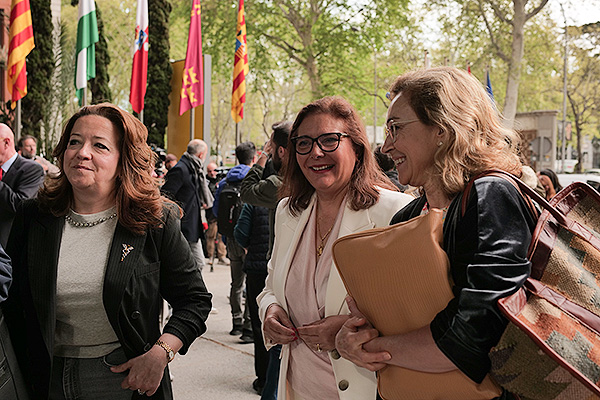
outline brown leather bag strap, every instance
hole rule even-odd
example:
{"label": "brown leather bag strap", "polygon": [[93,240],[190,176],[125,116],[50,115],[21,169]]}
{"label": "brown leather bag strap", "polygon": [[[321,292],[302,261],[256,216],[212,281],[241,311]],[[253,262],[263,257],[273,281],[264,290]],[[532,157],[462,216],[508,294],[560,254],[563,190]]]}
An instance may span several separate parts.
{"label": "brown leather bag strap", "polygon": [[540,204],[540,200],[546,203],[549,207],[553,208],[546,200],[515,176],[505,171],[492,169],[492,170],[484,171],[471,179],[468,183],[463,192],[463,195],[461,203],[461,216],[464,216],[468,202],[470,193],[475,180],[487,176],[495,176],[504,179],[512,184],[522,196],[526,203],[532,216],[533,216],[537,219],[539,216],[539,212],[533,203],[532,198]]}

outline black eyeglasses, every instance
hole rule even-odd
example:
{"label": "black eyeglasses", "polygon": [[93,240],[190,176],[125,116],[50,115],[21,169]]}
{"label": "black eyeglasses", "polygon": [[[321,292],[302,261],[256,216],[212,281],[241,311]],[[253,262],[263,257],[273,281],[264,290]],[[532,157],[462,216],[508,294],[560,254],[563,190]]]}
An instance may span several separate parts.
{"label": "black eyeglasses", "polygon": [[303,136],[295,137],[291,139],[297,154],[304,155],[308,154],[312,151],[314,143],[316,142],[319,148],[324,152],[332,152],[338,149],[341,138],[349,136],[348,134],[344,133],[335,132],[333,133],[326,133],[319,135],[316,139],[309,136]]}

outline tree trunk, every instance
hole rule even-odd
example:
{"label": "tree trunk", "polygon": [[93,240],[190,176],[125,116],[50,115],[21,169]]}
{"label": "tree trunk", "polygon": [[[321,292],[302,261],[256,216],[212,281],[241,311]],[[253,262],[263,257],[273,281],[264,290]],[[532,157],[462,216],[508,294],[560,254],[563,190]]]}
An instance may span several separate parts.
{"label": "tree trunk", "polygon": [[314,57],[310,54],[307,58],[306,69],[309,80],[311,87],[311,91],[314,99],[322,97],[321,85],[316,61]]}
{"label": "tree trunk", "polygon": [[512,21],[512,40],[511,53],[507,81],[507,85],[503,110],[503,115],[509,127],[513,127],[515,116],[517,111],[518,95],[521,71],[521,64],[524,52],[524,27],[526,20],[525,6],[526,0],[513,0],[514,8],[514,15]]}

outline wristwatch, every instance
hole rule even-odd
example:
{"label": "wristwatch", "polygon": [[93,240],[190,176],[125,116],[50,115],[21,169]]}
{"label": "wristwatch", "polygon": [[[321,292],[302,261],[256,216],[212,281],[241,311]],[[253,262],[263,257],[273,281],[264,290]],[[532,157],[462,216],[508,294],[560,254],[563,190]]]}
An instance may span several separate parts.
{"label": "wristwatch", "polygon": [[159,339],[158,341],[154,344],[159,346],[165,350],[167,354],[167,357],[168,363],[172,361],[174,359],[175,355],[175,353],[171,347],[165,342]]}

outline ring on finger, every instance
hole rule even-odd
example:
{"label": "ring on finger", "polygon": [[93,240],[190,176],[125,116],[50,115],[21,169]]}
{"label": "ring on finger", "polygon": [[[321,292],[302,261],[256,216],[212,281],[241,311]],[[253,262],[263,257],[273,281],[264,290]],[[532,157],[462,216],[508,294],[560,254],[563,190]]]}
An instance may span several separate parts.
{"label": "ring on finger", "polygon": [[145,391],[140,390],[142,389],[137,389],[137,393],[142,396],[143,395],[145,395]]}
{"label": "ring on finger", "polygon": [[317,343],[316,346],[317,352],[321,353],[322,351],[322,350],[319,343]]}

